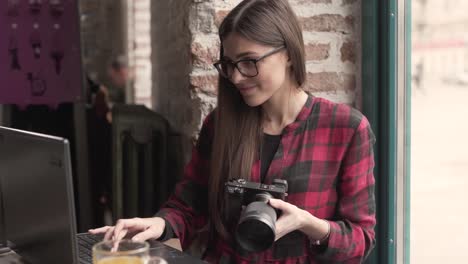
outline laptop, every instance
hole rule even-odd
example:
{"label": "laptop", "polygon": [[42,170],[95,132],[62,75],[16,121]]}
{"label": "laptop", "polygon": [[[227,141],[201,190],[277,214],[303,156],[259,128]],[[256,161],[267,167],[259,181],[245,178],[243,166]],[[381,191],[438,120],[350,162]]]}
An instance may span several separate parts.
{"label": "laptop", "polygon": [[0,127],[0,185],[3,203],[4,232],[10,246],[25,259],[32,263],[79,263],[78,250],[76,235],[75,211],[69,142],[65,139],[47,135]]}
{"label": "laptop", "polygon": [[[0,206],[0,225],[3,221],[3,226],[0,226],[0,241],[7,240],[9,246],[23,258],[31,263],[92,263],[91,252],[92,245],[103,239],[99,236],[86,233],[77,234],[73,188],[73,182],[69,144],[68,139],[3,127],[0,126]],[[170,259],[169,263],[201,263],[201,261],[155,240],[150,241],[150,253],[159,255]]]}

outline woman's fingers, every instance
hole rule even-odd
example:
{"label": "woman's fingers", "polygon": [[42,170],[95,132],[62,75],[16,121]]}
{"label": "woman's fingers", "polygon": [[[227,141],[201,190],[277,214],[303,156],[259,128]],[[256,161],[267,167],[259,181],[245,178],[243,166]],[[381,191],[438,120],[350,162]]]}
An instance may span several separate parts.
{"label": "woman's fingers", "polygon": [[106,226],[102,227],[93,229],[89,229],[88,232],[92,234],[98,234],[105,233],[112,227],[110,226]]}
{"label": "woman's fingers", "polygon": [[118,220],[115,226],[107,226],[89,230],[90,233],[95,234],[105,233],[104,240],[112,240],[117,243],[128,235],[137,234],[131,239],[143,241],[152,238],[158,238],[162,233],[165,227],[164,225],[165,223],[162,218],[154,217],[156,218],[142,218],[122,219]]}
{"label": "woman's fingers", "polygon": [[140,218],[133,218],[131,219],[122,219],[118,220],[113,231],[112,239],[118,241],[124,238],[127,233],[128,233],[128,230],[132,230],[139,231],[144,230],[147,228],[144,224],[144,221]]}
{"label": "woman's fingers", "polygon": [[158,232],[158,228],[153,226],[144,231],[140,233],[139,233],[132,238],[132,240],[137,241],[145,241],[149,239],[155,238],[159,238],[161,234],[162,233]]}
{"label": "woman's fingers", "polygon": [[114,230],[114,235],[113,240],[117,242],[121,240],[127,235],[128,231],[128,229],[124,229],[122,230],[116,235],[115,236],[115,232]]}
{"label": "woman's fingers", "polygon": [[164,229],[165,229],[165,223],[164,219],[157,217],[151,219],[147,219],[148,223],[149,221],[148,227],[146,230],[140,233],[135,235],[132,239],[132,240],[139,241],[144,241],[150,239],[155,239],[159,238],[162,234]]}
{"label": "woman's fingers", "polygon": [[113,236],[115,227],[109,227],[109,228],[106,232],[104,236],[103,240],[111,240]]}
{"label": "woman's fingers", "polygon": [[282,210],[283,211],[288,209],[290,204],[280,199],[276,199],[273,198],[269,199],[269,204],[276,209]]}
{"label": "woman's fingers", "polygon": [[115,236],[115,231],[114,229],[113,246],[111,250],[113,252],[115,252],[118,248],[120,241],[124,238],[127,233],[127,230],[129,229],[123,229],[116,235]]}

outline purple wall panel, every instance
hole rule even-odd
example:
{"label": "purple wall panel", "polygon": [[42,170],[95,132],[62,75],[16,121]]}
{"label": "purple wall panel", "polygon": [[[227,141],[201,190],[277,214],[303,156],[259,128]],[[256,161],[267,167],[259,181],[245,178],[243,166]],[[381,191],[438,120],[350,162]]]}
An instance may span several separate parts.
{"label": "purple wall panel", "polygon": [[76,0],[0,0],[0,103],[21,105],[38,104],[56,105],[63,102],[70,102],[81,100],[82,94],[82,83],[81,60],[79,30],[78,5]]}

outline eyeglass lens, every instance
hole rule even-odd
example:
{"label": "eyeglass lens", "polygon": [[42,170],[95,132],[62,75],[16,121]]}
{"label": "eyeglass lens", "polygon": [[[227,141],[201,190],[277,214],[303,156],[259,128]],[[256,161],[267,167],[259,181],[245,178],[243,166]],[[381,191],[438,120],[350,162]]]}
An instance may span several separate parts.
{"label": "eyeglass lens", "polygon": [[[237,68],[241,74],[248,77],[252,77],[257,75],[257,69],[256,65],[254,61],[247,60],[245,61],[241,61],[237,62]],[[235,64],[231,62],[220,62],[219,69],[224,76],[227,77],[231,77],[234,71]]]}

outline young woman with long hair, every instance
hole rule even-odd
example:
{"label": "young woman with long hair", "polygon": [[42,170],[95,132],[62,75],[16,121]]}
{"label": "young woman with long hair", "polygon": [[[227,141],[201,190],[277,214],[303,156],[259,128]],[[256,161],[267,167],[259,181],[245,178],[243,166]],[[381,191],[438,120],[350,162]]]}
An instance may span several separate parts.
{"label": "young woman with long hair", "polygon": [[[137,240],[179,238],[184,250],[205,230],[208,235],[202,258],[211,263],[361,263],[374,246],[375,208],[373,167],[373,146],[375,139],[367,119],[358,111],[346,105],[334,103],[307,93],[302,88],[306,81],[304,42],[297,18],[287,0],[245,0],[235,7],[222,22],[219,29],[221,45],[220,59],[215,65],[220,75],[217,107],[205,120],[183,179],[167,202],[153,218],[122,219],[114,226],[91,230],[92,234],[106,232],[106,238],[121,239],[129,233],[137,233],[133,238]],[[287,195],[267,197],[258,194],[253,200],[265,203],[276,209],[277,220],[269,224],[269,209],[256,209],[248,212],[258,216],[247,229],[242,230],[244,238],[254,244],[242,245],[239,233],[239,219],[253,201],[245,201],[246,193],[265,193],[267,189],[277,185],[277,179],[287,183]],[[260,239],[264,230],[274,230],[270,242]],[[233,182],[237,185],[226,188],[228,182]],[[243,197],[240,203],[247,208],[239,207],[239,197]]]}

